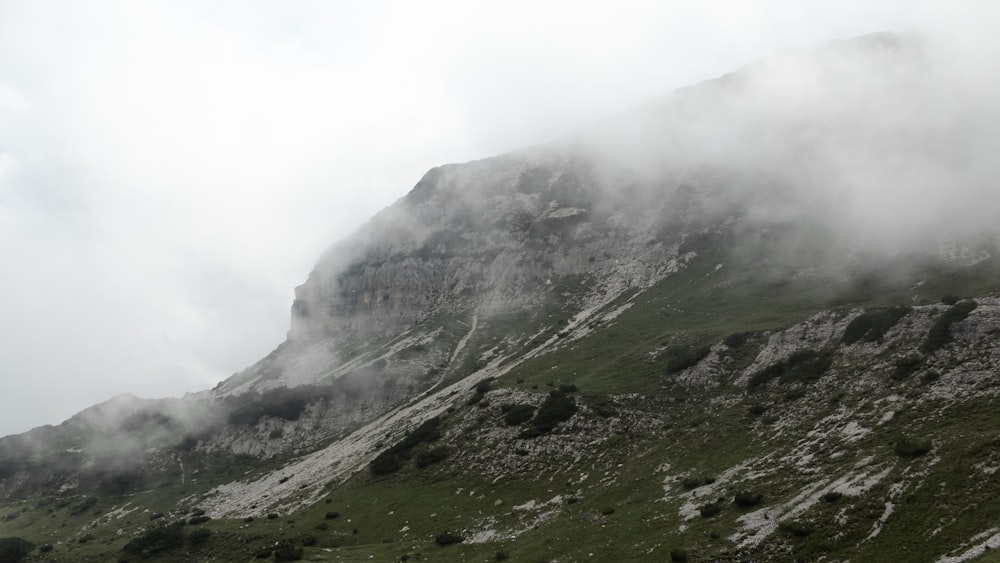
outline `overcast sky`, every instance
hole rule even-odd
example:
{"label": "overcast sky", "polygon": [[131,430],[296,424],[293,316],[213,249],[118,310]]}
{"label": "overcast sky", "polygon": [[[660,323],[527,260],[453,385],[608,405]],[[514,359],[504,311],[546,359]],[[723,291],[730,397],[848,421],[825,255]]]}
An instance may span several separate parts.
{"label": "overcast sky", "polygon": [[125,391],[144,397],[176,396],[205,388],[258,360],[284,339],[294,287],[304,281],[322,250],[408,191],[430,166],[480,158],[551,139],[679,87],[723,74],[759,58],[873,31],[983,25],[991,2],[843,1],[473,2],[65,2],[0,0],[0,435],[60,422],[83,408]]}

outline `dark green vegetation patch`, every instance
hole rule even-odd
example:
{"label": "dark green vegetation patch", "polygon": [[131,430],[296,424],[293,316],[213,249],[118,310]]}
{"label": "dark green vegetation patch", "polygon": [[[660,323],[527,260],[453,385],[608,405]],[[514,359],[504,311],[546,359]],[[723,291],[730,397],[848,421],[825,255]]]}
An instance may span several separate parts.
{"label": "dark green vegetation patch", "polygon": [[794,352],[788,357],[763,368],[751,376],[747,385],[748,389],[753,390],[764,385],[776,379],[782,382],[809,382],[817,380],[825,374],[832,364],[833,359],[831,350],[823,350],[805,349]]}
{"label": "dark green vegetation patch", "polygon": [[977,302],[970,300],[966,300],[958,303],[952,306],[937,318],[929,331],[921,349],[924,353],[933,353],[940,349],[952,340],[951,328],[953,324],[965,320],[973,310],[977,309]]}
{"label": "dark green vegetation patch", "polygon": [[893,307],[867,310],[852,320],[845,329],[842,339],[844,344],[852,344],[859,341],[874,342],[881,342],[887,332],[913,309],[903,306],[895,306]]}

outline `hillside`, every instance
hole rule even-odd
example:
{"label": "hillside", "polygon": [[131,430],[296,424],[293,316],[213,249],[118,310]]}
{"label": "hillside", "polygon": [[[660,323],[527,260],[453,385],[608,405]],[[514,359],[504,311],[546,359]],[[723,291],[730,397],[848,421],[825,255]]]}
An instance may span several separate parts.
{"label": "hillside", "polygon": [[963,83],[948,82],[923,37],[878,33],[762,63],[667,95],[554,143],[429,171],[409,193],[324,254],[295,296],[288,338],[266,357],[212,389],[175,399],[149,400],[123,395],[86,410],[63,423],[0,439],[0,537],[19,537],[33,544],[2,544],[34,561],[224,561],[293,557],[332,561],[626,561],[993,561],[989,548],[1000,547],[1000,436],[996,408],[1000,383],[1000,235],[997,228],[992,98]]}

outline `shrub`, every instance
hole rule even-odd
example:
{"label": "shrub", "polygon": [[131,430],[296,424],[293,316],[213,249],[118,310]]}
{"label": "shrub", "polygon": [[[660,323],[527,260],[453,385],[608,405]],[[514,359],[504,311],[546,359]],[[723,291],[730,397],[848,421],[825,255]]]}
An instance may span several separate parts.
{"label": "shrub", "polygon": [[440,424],[440,418],[436,416],[424,422],[409,434],[400,442],[391,448],[393,451],[401,451],[411,449],[422,442],[430,442],[440,439],[441,433],[439,428]]}
{"label": "shrub", "polygon": [[721,506],[717,503],[710,503],[700,506],[699,511],[700,515],[704,518],[708,518],[713,517],[719,514],[722,510]]}
{"label": "shrub", "polygon": [[606,507],[606,508],[602,510],[602,514],[607,516],[610,515],[614,514],[615,510],[614,508],[610,507]]}
{"label": "shrub", "polygon": [[861,314],[850,321],[846,327],[841,340],[845,344],[849,345],[861,340],[870,329],[872,324],[872,318],[867,311]]}
{"label": "shrub", "polygon": [[697,488],[705,484],[703,478],[699,477],[687,477],[682,480],[682,486],[687,489],[692,489]]}
{"label": "shrub", "polygon": [[937,318],[929,331],[924,343],[921,347],[921,351],[928,353],[933,353],[941,348],[952,340],[951,329],[952,325],[965,319],[977,306],[976,302],[971,300],[960,302],[951,307]]}
{"label": "shrub", "polygon": [[211,519],[209,516],[196,516],[188,520],[188,524],[195,525],[207,522]]}
{"label": "shrub", "polygon": [[150,530],[126,543],[123,549],[125,553],[138,554],[155,554],[183,546],[183,522],[178,522]]}
{"label": "shrub", "polygon": [[765,367],[752,375],[747,384],[748,390],[753,390],[777,378],[784,382],[795,381],[811,382],[822,377],[832,364],[832,353],[828,350],[820,351],[812,349],[803,349],[795,352],[785,359]]}
{"label": "shrub", "polygon": [[932,383],[940,378],[940,373],[934,370],[929,370],[921,376],[921,383],[928,385]]}
{"label": "shrub", "polygon": [[843,497],[842,493],[835,491],[829,491],[823,495],[823,500],[828,503],[833,503],[839,501]]}
{"label": "shrub", "polygon": [[188,540],[190,544],[196,546],[201,544],[207,541],[211,537],[212,533],[210,529],[206,528],[197,528],[191,532],[188,536]]}
{"label": "shrub", "polygon": [[450,457],[450,450],[445,447],[438,447],[419,453],[416,459],[416,467],[421,468],[442,461]]}
{"label": "shrub", "polygon": [[273,550],[270,548],[264,548],[254,553],[254,557],[258,559],[263,559],[271,557]]}
{"label": "shrub", "polygon": [[504,417],[505,424],[512,426],[521,424],[528,421],[534,416],[535,408],[534,406],[526,404],[520,404],[516,405],[513,405],[506,413]]}
{"label": "shrub", "polygon": [[755,506],[761,503],[763,499],[763,495],[756,493],[742,491],[744,492],[738,492],[734,497],[734,502],[737,506],[745,508]]}
{"label": "shrub", "polygon": [[724,339],[723,342],[728,348],[736,348],[744,344],[748,339],[752,333],[746,332],[737,332],[731,334]]}
{"label": "shrub", "polygon": [[325,517],[327,519],[335,519],[339,517],[339,512],[333,511],[330,511],[326,512]]}
{"label": "shrub", "polygon": [[684,563],[688,561],[688,556],[686,550],[680,549],[673,549],[670,553],[670,558],[673,563]]}
{"label": "shrub", "polygon": [[911,311],[910,307],[900,306],[881,309],[873,309],[867,310],[850,322],[845,329],[842,339],[843,344],[852,344],[858,341],[879,342],[883,339],[886,333]]}
{"label": "shrub", "polygon": [[0,538],[0,561],[14,563],[20,560],[34,549],[34,544],[20,537],[10,537],[6,538]]}
{"label": "shrub", "polygon": [[270,513],[268,514],[267,515],[267,519],[270,520],[274,520],[278,518],[279,516],[278,514],[274,513]]}
{"label": "shrub", "polygon": [[451,531],[447,531],[439,534],[435,537],[435,541],[438,545],[445,546],[463,542],[464,538],[460,535]]}
{"label": "shrub", "polygon": [[403,467],[405,459],[397,453],[386,451],[381,453],[371,462],[370,467],[372,474],[377,476],[390,474],[399,471]]}
{"label": "shrub", "polygon": [[291,541],[285,540],[281,540],[275,545],[274,552],[274,559],[277,561],[296,561],[301,559],[303,549],[294,545]]}
{"label": "shrub", "polygon": [[[536,432],[534,433],[522,432],[522,437],[532,437],[551,431],[556,425],[570,419],[577,411],[578,407],[573,399],[564,395],[558,394],[550,394],[539,408],[532,421],[532,427]],[[534,434],[530,436],[527,434]]]}
{"label": "shrub", "polygon": [[578,387],[574,384],[560,384],[558,390],[564,393],[572,393],[578,391]]}
{"label": "shrub", "polygon": [[930,440],[924,439],[917,439],[910,437],[904,437],[895,444],[894,449],[897,455],[904,457],[916,457],[930,452],[932,448],[932,444]]}
{"label": "shrub", "polygon": [[919,355],[911,354],[895,361],[895,368],[891,376],[895,380],[903,380],[909,377],[921,367],[923,363],[923,359]]}
{"label": "shrub", "polygon": [[674,373],[682,371],[697,364],[711,352],[709,346],[701,346],[699,347],[690,347],[682,349],[673,349],[670,353],[671,355],[666,364],[666,371],[669,373]]}
{"label": "shrub", "polygon": [[434,417],[422,423],[399,442],[378,455],[370,464],[371,471],[375,476],[389,474],[398,471],[403,467],[404,463],[412,454],[412,449],[421,443],[435,441],[441,438],[439,417]]}
{"label": "shrub", "polygon": [[485,394],[492,390],[492,384],[493,380],[489,378],[481,381],[476,385],[475,390],[477,394]]}
{"label": "shrub", "polygon": [[788,534],[797,537],[805,537],[812,533],[812,529],[802,522],[791,520],[786,520],[779,522],[778,529]]}
{"label": "shrub", "polygon": [[510,557],[508,552],[504,550],[499,550],[497,551],[496,551],[494,559],[497,561],[504,561],[509,559]]}
{"label": "shrub", "polygon": [[951,294],[943,295],[940,300],[942,304],[950,306],[954,305],[959,302],[959,297],[955,295]]}

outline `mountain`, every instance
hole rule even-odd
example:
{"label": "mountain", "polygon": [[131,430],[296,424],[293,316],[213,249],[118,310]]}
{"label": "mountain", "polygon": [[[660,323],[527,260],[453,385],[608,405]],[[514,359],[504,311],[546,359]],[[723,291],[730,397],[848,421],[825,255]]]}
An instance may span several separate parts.
{"label": "mountain", "polygon": [[212,389],[175,399],[150,400],[124,395],[87,409],[62,424],[0,439],[0,531],[2,549],[38,561],[225,561],[303,556],[311,560],[804,561],[995,561],[989,549],[1000,546],[1000,446],[996,410],[1000,385],[1000,236],[996,222],[997,98],[982,83],[961,78],[920,35],[881,33],[759,63],[654,100],[553,143],[429,171],[409,193],[324,254],[295,296],[287,339],[266,357]]}

